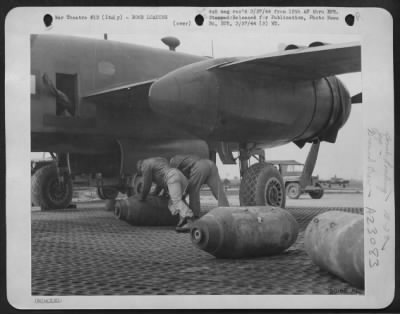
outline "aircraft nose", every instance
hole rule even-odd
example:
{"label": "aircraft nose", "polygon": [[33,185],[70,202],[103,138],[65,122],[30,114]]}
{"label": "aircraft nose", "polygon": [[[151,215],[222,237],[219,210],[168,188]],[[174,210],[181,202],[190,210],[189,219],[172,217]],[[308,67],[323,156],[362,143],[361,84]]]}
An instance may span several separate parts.
{"label": "aircraft nose", "polygon": [[174,115],[174,112],[178,109],[180,97],[180,92],[179,85],[175,77],[167,75],[167,76],[160,79],[154,83],[152,85],[149,92],[149,100],[151,109],[155,112],[168,116]]}

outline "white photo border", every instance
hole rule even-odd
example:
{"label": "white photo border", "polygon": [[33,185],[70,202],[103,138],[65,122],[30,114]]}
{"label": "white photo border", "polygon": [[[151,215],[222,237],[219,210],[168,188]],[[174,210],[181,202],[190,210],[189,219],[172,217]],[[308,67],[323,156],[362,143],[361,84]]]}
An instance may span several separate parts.
{"label": "white photo border", "polygon": [[[382,308],[388,306],[394,298],[395,279],[394,266],[395,231],[394,216],[394,171],[383,164],[377,166],[373,173],[367,171],[372,164],[368,157],[370,152],[381,148],[374,137],[377,133],[389,139],[387,163],[393,165],[394,161],[394,108],[393,63],[393,21],[390,12],[379,8],[337,8],[342,19],[348,13],[357,14],[358,19],[352,28],[344,23],[322,23],[313,28],[307,23],[288,22],[281,25],[274,33],[305,33],[357,35],[361,38],[362,54],[363,106],[365,106],[364,129],[364,185],[371,193],[364,193],[365,241],[365,295],[301,295],[193,296],[189,295],[169,296],[59,296],[62,302],[44,303],[35,303],[35,298],[31,293],[31,206],[30,195],[31,183],[27,176],[30,172],[30,91],[31,86],[30,69],[30,35],[47,33],[68,34],[128,34],[131,28],[124,22],[107,21],[95,24],[89,20],[57,23],[50,29],[43,25],[43,14],[61,15],[118,14],[125,12],[167,14],[174,18],[195,16],[199,13],[205,12],[206,8],[191,7],[21,7],[11,10],[7,15],[5,25],[5,87],[6,173],[7,295],[10,304],[19,309],[157,309],[197,308],[202,309],[321,308]],[[381,244],[385,234],[389,239],[379,257],[379,267],[371,266],[370,251],[374,249],[373,243],[377,241]],[[145,25],[147,32],[156,32],[161,28],[172,28],[165,21],[152,22]],[[368,217],[372,217],[379,233],[374,242],[368,231]],[[389,190],[384,193],[379,188],[385,179]],[[389,219],[383,215],[384,211],[388,213]],[[145,27],[139,23],[134,27]]]}

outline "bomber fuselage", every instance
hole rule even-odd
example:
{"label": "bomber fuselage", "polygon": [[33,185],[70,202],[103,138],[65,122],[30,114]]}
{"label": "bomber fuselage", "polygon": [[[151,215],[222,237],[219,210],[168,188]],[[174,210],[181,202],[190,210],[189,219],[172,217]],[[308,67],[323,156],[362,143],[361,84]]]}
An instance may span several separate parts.
{"label": "bomber fuselage", "polygon": [[[140,141],[194,138],[194,135],[177,128],[170,122],[153,113],[149,108],[147,94],[139,93],[129,106],[121,106],[115,102],[100,106],[85,99],[86,96],[100,91],[128,84],[156,79],[175,69],[191,63],[200,61],[206,58],[160,49],[156,49],[135,45],[104,40],[48,35],[32,35],[31,40],[31,117],[32,151],[77,152],[88,151],[99,152],[109,149],[109,142],[119,138],[128,138]],[[57,112],[57,100],[43,81],[44,74],[50,79],[56,88],[64,92],[74,105],[74,116],[63,116]]]}
{"label": "bomber fuselage", "polygon": [[[267,78],[257,74],[249,76],[234,72],[213,70],[216,65],[241,59],[239,58],[212,59],[172,51],[104,40],[48,35],[32,35],[31,40],[31,117],[32,151],[46,151],[93,155],[113,153],[116,149],[121,151],[117,157],[120,163],[145,157],[150,154],[158,155],[188,152],[207,155],[211,144],[217,142],[236,143],[252,143],[262,147],[273,147],[293,141],[300,144],[317,139],[334,142],[339,129],[346,121],[350,111],[350,97],[342,83],[335,77],[320,78],[316,80],[300,80],[289,77]],[[97,103],[90,96],[107,91],[119,90],[124,86],[151,81],[147,88],[138,88],[127,98],[112,98]],[[62,107],[62,102],[68,103],[68,115]],[[124,172],[123,165],[119,172]]]}

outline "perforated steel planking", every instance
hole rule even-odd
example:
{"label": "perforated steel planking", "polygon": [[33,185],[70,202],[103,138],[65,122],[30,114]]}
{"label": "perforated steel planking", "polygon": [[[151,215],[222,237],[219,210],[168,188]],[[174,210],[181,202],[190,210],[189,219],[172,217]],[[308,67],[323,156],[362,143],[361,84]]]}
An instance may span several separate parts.
{"label": "perforated steel planking", "polygon": [[[363,208],[288,208],[300,225],[300,234],[295,244],[281,255],[263,258],[230,260],[218,259],[196,248],[192,245],[188,234],[179,234],[174,231],[174,227],[134,227],[125,222],[115,219],[112,213],[104,210],[100,207],[95,209],[72,209],[43,212],[32,212],[32,295],[173,295],[188,294],[192,295],[245,294],[326,294],[333,293],[352,294],[364,292],[316,267],[304,251],[304,231],[308,223],[315,215],[330,210],[339,210],[362,214]],[[213,206],[206,206],[203,210],[208,211]]]}

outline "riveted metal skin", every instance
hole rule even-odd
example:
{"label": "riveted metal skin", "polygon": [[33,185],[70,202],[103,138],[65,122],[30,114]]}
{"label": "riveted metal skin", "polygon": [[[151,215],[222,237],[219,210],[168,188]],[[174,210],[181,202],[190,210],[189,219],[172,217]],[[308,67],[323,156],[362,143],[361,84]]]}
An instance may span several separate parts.
{"label": "riveted metal skin", "polygon": [[364,221],[363,216],[355,214],[339,212],[340,211],[330,211],[317,216],[309,224],[305,232],[305,249],[308,254],[316,265],[334,274],[360,288],[364,288]]}
{"label": "riveted metal skin", "polygon": [[278,207],[262,206],[255,207],[223,207],[215,208],[193,224],[191,231],[191,235],[192,243],[201,249],[219,258],[236,258],[266,256],[278,254],[290,247],[297,239],[299,228],[298,224],[293,216],[287,211]]}
{"label": "riveted metal skin", "polygon": [[119,219],[124,220],[135,226],[167,226],[176,225],[179,219],[178,215],[172,216],[168,208],[168,200],[167,198],[152,196],[148,196],[145,201],[140,201],[138,196],[133,196],[126,199],[116,201],[114,215]]}

